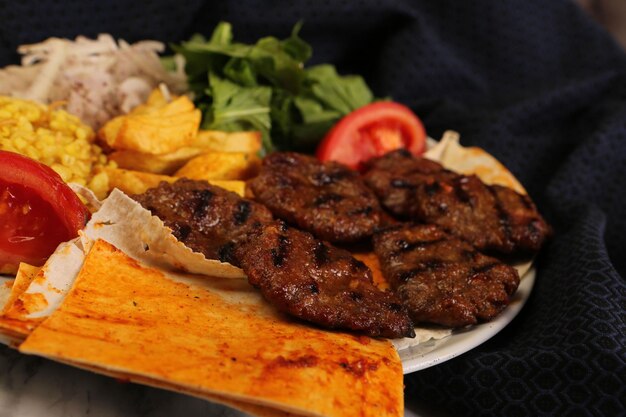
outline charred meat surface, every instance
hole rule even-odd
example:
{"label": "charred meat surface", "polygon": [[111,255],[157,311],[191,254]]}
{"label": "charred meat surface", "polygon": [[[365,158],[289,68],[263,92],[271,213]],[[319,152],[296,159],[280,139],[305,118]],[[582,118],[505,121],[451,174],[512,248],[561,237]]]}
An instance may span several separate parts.
{"label": "charred meat surface", "polygon": [[393,293],[379,290],[372,282],[371,272],[367,266],[353,257],[350,253],[315,238],[310,234],[287,226],[283,221],[276,221],[261,226],[235,249],[235,254],[252,285],[259,289],[265,298],[280,310],[327,328],[355,330],[371,336],[394,338],[414,335],[413,326],[405,308]]}
{"label": "charred meat surface", "polygon": [[538,252],[550,233],[550,229],[539,213],[529,197],[502,186],[488,186],[475,176],[460,175],[446,169],[438,163],[422,158],[417,158],[404,151],[394,151],[374,160],[369,163],[365,177],[366,182],[381,200],[382,205],[394,215],[401,219],[435,224],[468,241],[481,250],[506,254]]}
{"label": "charred meat surface", "polygon": [[181,179],[172,184],[164,183],[133,198],[172,229],[175,236],[193,250],[202,253],[208,258],[226,261],[242,267],[252,285],[260,289],[265,298],[280,310],[328,328],[355,330],[371,336],[398,337],[414,335],[412,323],[404,307],[393,293],[381,291],[372,283],[370,270],[348,252],[314,238],[311,234],[288,227],[282,221],[274,221],[269,210],[262,205],[242,198],[236,194],[200,181]]}
{"label": "charred meat surface", "polygon": [[278,217],[293,225],[310,232],[321,239],[333,242],[354,242],[372,235],[381,221],[381,208],[375,195],[364,183],[358,173],[338,163],[332,162],[322,163],[312,156],[287,152],[278,152],[267,156],[263,161],[261,172],[250,184],[256,199],[264,204]]}
{"label": "charred meat surface", "polygon": [[131,196],[140,204],[163,221],[166,226],[173,230],[174,236],[194,251],[203,253],[207,259],[218,259],[224,262],[236,263],[232,256],[233,245],[241,236],[246,236],[255,225],[271,221],[273,217],[267,208],[260,204],[240,197],[236,194],[219,187],[213,186],[204,181],[181,179],[172,184],[164,182],[142,194]]}
{"label": "charred meat surface", "polygon": [[378,233],[374,238],[375,251],[380,260],[383,273],[406,307],[415,323],[432,323],[452,327],[460,327],[490,320],[499,314],[509,303],[510,298],[519,285],[519,276],[515,269],[494,258],[481,254],[470,244],[447,233],[435,225],[403,225]]}

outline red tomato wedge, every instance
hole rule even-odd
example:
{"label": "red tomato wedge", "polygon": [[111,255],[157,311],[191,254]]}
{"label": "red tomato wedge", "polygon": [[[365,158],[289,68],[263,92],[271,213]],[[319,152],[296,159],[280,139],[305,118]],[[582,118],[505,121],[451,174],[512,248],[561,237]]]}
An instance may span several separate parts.
{"label": "red tomato wedge", "polygon": [[394,149],[405,148],[415,155],[420,155],[425,151],[426,141],[426,133],[423,125],[419,118],[407,107],[395,102],[377,102],[365,106],[354,111],[343,118],[329,131],[318,147],[316,155],[321,161],[334,160],[357,170],[366,161],[373,157],[382,155]]}
{"label": "red tomato wedge", "polygon": [[89,217],[89,212],[82,202],[57,173],[47,166],[24,156],[12,152],[0,151],[0,273],[15,273],[20,261],[35,265],[42,265],[59,244],[77,236],[78,230],[82,229]]}

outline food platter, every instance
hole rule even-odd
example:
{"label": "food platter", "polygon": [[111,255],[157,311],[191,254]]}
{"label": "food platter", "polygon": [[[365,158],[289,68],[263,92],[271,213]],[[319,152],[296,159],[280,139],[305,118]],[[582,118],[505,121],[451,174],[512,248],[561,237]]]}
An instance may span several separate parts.
{"label": "food platter", "polygon": [[[0,266],[0,273],[17,273],[13,281],[0,275],[0,341],[26,355],[15,357],[10,350],[0,350],[10,374],[14,362],[28,362],[38,357],[37,368],[52,368],[43,358],[124,381],[179,392],[262,416],[307,415],[399,416],[403,410],[403,375],[440,364],[483,344],[510,323],[528,299],[536,277],[531,260],[515,265],[481,254],[478,249],[500,250],[514,259],[536,252],[549,231],[515,176],[483,149],[461,146],[458,132],[446,131],[440,141],[432,140],[410,108],[389,102],[371,103],[371,94],[361,94],[350,112],[327,133],[314,156],[274,151],[268,129],[237,125],[240,131],[226,132],[199,122],[217,119],[218,108],[205,117],[192,99],[162,83],[152,89],[144,103],[108,121],[95,132],[77,119],[76,137],[66,137],[73,144],[82,139],[98,161],[87,178],[67,170],[65,179],[46,167],[76,207],[54,209],[74,240],[62,239],[41,269],[14,260]],[[38,115],[35,121],[51,128],[29,138],[34,142],[45,141],[61,111],[32,102],[19,101]],[[460,227],[456,237],[435,219],[456,217],[455,204],[465,213],[484,210],[483,217],[468,216],[471,227]],[[367,87],[357,78],[340,78],[329,66],[311,70],[311,77],[323,75],[367,93]],[[36,173],[37,162],[8,150],[8,165],[31,164],[19,170]],[[68,402],[79,405],[90,401],[90,389],[79,383]],[[49,201],[31,174],[28,185],[12,179],[7,183],[36,192],[43,203]],[[357,159],[343,160],[354,146],[339,139],[369,140]],[[23,112],[18,111],[5,123],[8,134],[17,136]],[[236,88],[211,73],[212,94]],[[22,395],[10,386],[0,394],[12,400]],[[383,209],[406,222],[391,226]],[[327,230],[328,223],[351,225],[349,229]],[[44,386],[57,377],[53,371],[38,384]],[[242,335],[255,338],[256,344],[240,343]],[[56,223],[45,216],[38,224],[48,227]],[[309,224],[309,211],[324,221]],[[415,275],[426,273],[430,282],[414,280]],[[24,221],[24,215],[13,209],[17,223]],[[61,380],[71,370],[56,370]],[[369,134],[353,136],[367,125]],[[406,292],[397,283],[411,281]],[[319,153],[330,143],[331,154]],[[358,336],[340,329],[363,331]],[[396,129],[389,133],[390,116]],[[167,218],[173,206],[176,219]],[[32,391],[32,383],[25,383],[23,389]],[[346,245],[335,249],[328,242]],[[315,390],[307,388],[316,379]]]}
{"label": "food platter", "polygon": [[509,306],[495,319],[490,322],[481,324],[462,330],[456,330],[449,336],[445,338],[427,341],[416,346],[398,350],[402,361],[403,371],[407,374],[438,365],[471,350],[490,339],[507,326],[519,313],[528,299],[534,285],[536,271],[532,267],[522,278],[519,286]]}

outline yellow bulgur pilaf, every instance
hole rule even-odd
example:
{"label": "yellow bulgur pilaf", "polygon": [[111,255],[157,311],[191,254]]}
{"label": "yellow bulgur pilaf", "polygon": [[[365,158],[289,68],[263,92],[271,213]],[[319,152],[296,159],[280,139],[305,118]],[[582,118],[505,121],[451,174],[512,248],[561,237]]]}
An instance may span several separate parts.
{"label": "yellow bulgur pilaf", "polygon": [[104,197],[108,188],[108,180],[105,173],[99,172],[100,168],[108,164],[106,156],[102,152],[101,148],[94,143],[95,134],[89,126],[84,124],[76,117],[63,110],[55,110],[53,105],[47,106],[34,102],[0,95],[0,149],[22,154],[48,165],[60,175],[65,182],[73,182],[89,187],[98,197]]}

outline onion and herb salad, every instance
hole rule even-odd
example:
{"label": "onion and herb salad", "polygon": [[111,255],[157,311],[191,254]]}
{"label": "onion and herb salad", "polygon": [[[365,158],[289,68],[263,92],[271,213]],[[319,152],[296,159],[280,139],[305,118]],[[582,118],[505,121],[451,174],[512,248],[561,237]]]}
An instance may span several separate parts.
{"label": "onion and herb salad", "polygon": [[145,102],[152,89],[162,83],[175,93],[183,93],[186,89],[186,79],[183,69],[183,61],[179,58],[172,60],[171,71],[167,71],[162,65],[159,54],[165,51],[165,45],[160,42],[148,40],[130,44],[122,40],[115,40],[111,35],[101,34],[95,40],[80,36],[74,40],[50,38],[40,43],[20,46],[17,51],[22,54],[21,65],[12,65],[0,70],[0,94],[36,101],[44,104],[59,103],[65,104],[65,109],[96,130],[113,117],[126,113],[136,106]]}

